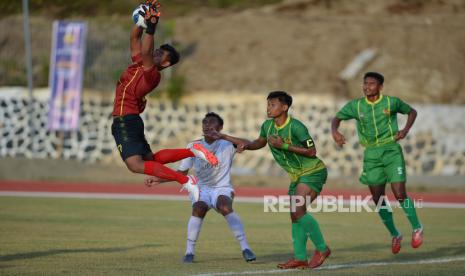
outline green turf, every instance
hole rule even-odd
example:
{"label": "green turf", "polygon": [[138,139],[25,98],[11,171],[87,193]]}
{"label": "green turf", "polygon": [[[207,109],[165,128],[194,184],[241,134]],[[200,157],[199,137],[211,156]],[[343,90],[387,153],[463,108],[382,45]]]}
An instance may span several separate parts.
{"label": "green turf", "polygon": [[[291,256],[291,240],[288,213],[264,213],[262,204],[246,203],[236,204],[236,210],[243,220],[249,241],[258,258],[257,262],[250,264],[243,262],[239,247],[222,217],[213,211],[208,214],[198,241],[195,264],[185,265],[180,263],[185,247],[186,225],[191,212],[189,202],[159,201],[112,200],[48,199],[0,197],[0,274],[7,275],[181,275],[214,272],[273,270],[278,262],[286,260]],[[397,209],[395,215],[397,225],[406,237],[401,253],[394,257],[390,252],[390,239],[375,213],[328,213],[315,215],[333,251],[333,255],[325,265],[330,265],[360,262],[391,262],[465,256],[465,211],[455,209],[421,209],[418,214],[426,227],[426,242],[420,249],[414,250],[409,247],[410,227],[402,211]],[[364,274],[375,275],[393,274],[398,275],[463,275],[465,271],[465,260],[442,264],[400,265],[317,271],[322,275]],[[286,273],[287,274],[307,274],[311,271]]]}

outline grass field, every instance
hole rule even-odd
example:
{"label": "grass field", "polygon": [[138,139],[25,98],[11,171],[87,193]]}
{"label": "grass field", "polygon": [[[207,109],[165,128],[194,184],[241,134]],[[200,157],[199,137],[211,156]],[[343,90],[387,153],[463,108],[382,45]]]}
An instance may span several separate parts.
{"label": "grass field", "polygon": [[[244,272],[259,274],[282,273],[275,270],[277,263],[289,259],[292,251],[288,213],[263,213],[263,204],[251,203],[236,204],[236,210],[243,220],[249,241],[258,258],[256,263],[248,264],[243,261],[239,247],[222,217],[214,212],[208,214],[197,245],[196,263],[187,266],[181,263],[185,248],[186,226],[190,213],[189,202],[167,201],[106,200],[28,198],[0,197],[0,275],[54,275],[58,274],[83,275],[175,275],[221,273],[230,272],[226,275],[235,275]],[[286,275],[315,273],[326,275],[362,274],[377,275],[465,275],[465,209],[419,209],[419,214],[426,228],[424,245],[415,251],[409,246],[410,227],[402,211],[395,209],[396,222],[406,238],[401,252],[394,257],[390,252],[390,239],[375,213],[315,213],[333,253],[320,271],[283,271]],[[436,260],[440,262],[419,264],[420,260],[430,262]],[[449,262],[444,262],[449,258],[454,258]]]}

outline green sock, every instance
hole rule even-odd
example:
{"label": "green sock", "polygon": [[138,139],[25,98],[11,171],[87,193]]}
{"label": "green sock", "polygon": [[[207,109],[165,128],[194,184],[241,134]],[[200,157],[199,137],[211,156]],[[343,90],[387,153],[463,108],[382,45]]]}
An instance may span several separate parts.
{"label": "green sock", "polygon": [[414,205],[414,203],[411,199],[407,197],[402,203],[401,201],[401,205],[406,215],[414,230],[421,228],[421,225],[418,219]]}
{"label": "green sock", "polygon": [[391,236],[396,237],[400,235],[399,231],[396,228],[394,224],[392,211],[388,210],[385,208],[380,208],[378,212],[379,216],[381,217],[382,221],[389,231],[391,235]]}
{"label": "green sock", "polygon": [[303,216],[297,221],[301,227],[304,231],[306,235],[310,237],[310,238],[317,250],[321,252],[326,250],[328,248],[327,247],[322,234],[320,230],[318,222],[309,214],[308,213]]}
{"label": "green sock", "polygon": [[294,250],[294,258],[297,260],[304,261],[302,260],[307,260],[307,254],[306,249],[307,237],[304,232],[302,228],[300,227],[299,223],[292,223],[292,238]]}

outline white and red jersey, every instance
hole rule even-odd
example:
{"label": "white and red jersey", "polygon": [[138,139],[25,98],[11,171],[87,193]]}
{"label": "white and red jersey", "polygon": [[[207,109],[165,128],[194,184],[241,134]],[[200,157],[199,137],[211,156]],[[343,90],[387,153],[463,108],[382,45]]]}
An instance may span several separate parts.
{"label": "white and red jersey", "polygon": [[228,141],[220,139],[215,141],[211,144],[209,144],[203,139],[188,144],[188,148],[191,148],[194,143],[200,143],[217,157],[219,163],[218,167],[214,167],[207,162],[198,158],[193,157],[187,158],[182,160],[177,170],[184,171],[194,168],[196,175],[198,178],[198,184],[200,188],[205,187],[217,188],[222,187],[227,187],[232,188],[231,178],[230,173],[233,160],[236,150],[233,144]]}

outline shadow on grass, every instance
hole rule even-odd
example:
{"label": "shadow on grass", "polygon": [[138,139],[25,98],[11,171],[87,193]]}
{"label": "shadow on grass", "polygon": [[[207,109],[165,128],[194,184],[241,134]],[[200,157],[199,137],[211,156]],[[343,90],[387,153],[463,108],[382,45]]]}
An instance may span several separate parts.
{"label": "shadow on grass", "polygon": [[334,251],[337,250],[337,252],[365,252],[375,250],[387,250],[387,252],[390,252],[390,243],[371,243],[367,244],[363,244],[350,247],[340,248],[335,249],[331,248],[333,252]]}
{"label": "shadow on grass", "polygon": [[[330,260],[337,260],[337,254],[340,252],[367,252],[367,258],[362,260],[354,260],[355,263],[386,262],[409,261],[419,261],[429,259],[447,258],[461,256],[465,256],[465,244],[453,244],[449,246],[442,247],[429,251],[422,251],[422,248],[413,250],[407,242],[398,255],[392,255],[390,252],[390,248],[382,244],[375,243],[371,244],[366,244],[353,247],[339,248],[331,247],[332,253]],[[280,262],[284,262],[293,257],[292,251],[288,253],[267,255],[257,256],[257,263]],[[386,258],[373,260],[369,258],[369,253],[379,249],[386,249]],[[308,251],[309,257],[310,259],[312,252]]]}
{"label": "shadow on grass", "polygon": [[431,259],[452,257],[456,257],[465,256],[465,244],[450,244],[452,245],[437,248],[431,251],[423,251],[421,247],[417,249],[411,248],[410,244],[406,243],[402,248],[398,255],[391,255],[391,258],[386,258],[379,261],[390,261],[397,260],[407,261],[416,260]]}
{"label": "shadow on grass", "polygon": [[[369,249],[370,250],[377,250],[386,248],[387,246],[379,243],[373,243],[369,244],[358,245],[353,247],[340,248],[336,248],[333,246],[329,245],[332,251],[332,258],[336,257],[336,252],[365,252]],[[260,256],[260,261],[265,263],[268,262],[278,262],[282,263],[294,257],[292,252],[287,252],[285,253],[274,254],[268,255]],[[313,245],[307,245],[307,251],[308,257],[311,258],[313,254]]]}
{"label": "shadow on grass", "polygon": [[130,247],[123,247],[101,248],[94,248],[72,249],[54,249],[45,251],[41,251],[21,253],[16,254],[4,255],[0,256],[0,262],[4,262],[16,260],[26,259],[30,259],[55,255],[65,254],[84,253],[108,253],[123,252],[141,248],[147,248],[160,246],[155,244],[147,244],[145,245],[136,246]]}

